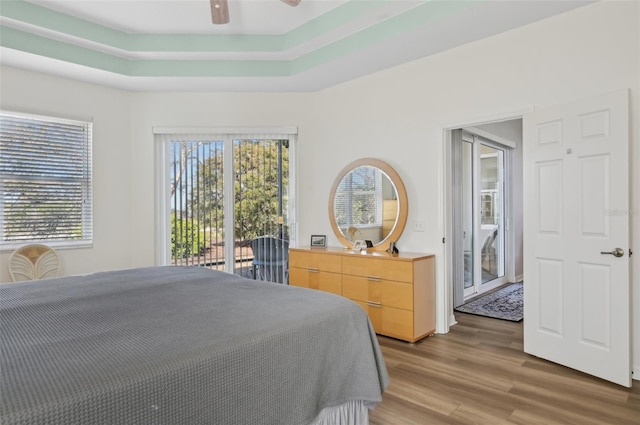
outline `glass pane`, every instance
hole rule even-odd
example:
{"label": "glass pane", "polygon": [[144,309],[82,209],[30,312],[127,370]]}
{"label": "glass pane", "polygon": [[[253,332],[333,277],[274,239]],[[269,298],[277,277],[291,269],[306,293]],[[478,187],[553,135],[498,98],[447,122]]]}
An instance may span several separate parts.
{"label": "glass pane", "polygon": [[464,289],[474,286],[474,262],[473,239],[473,146],[470,142],[462,142],[462,165],[463,215],[463,235],[464,239],[463,243],[464,255]]}
{"label": "glass pane", "polygon": [[[233,139],[233,181],[224,182],[223,154],[225,142],[221,140],[175,140],[170,143],[171,213],[171,252],[172,264],[201,266],[221,270],[233,269],[234,273],[247,277],[284,283],[288,280],[288,258],[289,230],[288,225],[289,141],[285,139],[257,139]],[[233,235],[225,235],[225,185],[234,184]]]}
{"label": "glass pane", "polygon": [[170,143],[171,213],[171,257],[173,265],[194,265],[224,270],[225,264],[224,235],[223,157],[224,141],[199,141],[177,140]]}
{"label": "glass pane", "polygon": [[286,283],[288,278],[288,248],[289,242],[288,213],[289,152],[289,141],[276,139],[236,139],[233,144],[234,152],[235,203],[234,207],[235,255],[234,273],[247,277],[281,283]]}
{"label": "glass pane", "polygon": [[481,144],[480,197],[480,218],[481,227],[480,231],[481,245],[481,254],[482,284],[504,275],[504,231],[503,222],[504,200],[503,191],[504,185],[503,181],[504,159],[503,151]]}

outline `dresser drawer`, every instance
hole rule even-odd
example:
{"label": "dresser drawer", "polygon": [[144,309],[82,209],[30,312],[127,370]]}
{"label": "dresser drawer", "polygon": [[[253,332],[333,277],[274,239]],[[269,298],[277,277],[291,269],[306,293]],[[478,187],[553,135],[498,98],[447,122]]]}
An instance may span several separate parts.
{"label": "dresser drawer", "polygon": [[384,335],[408,341],[415,341],[413,325],[413,313],[410,311],[384,306],[380,306],[370,303],[356,301],[367,313],[375,332]]}
{"label": "dresser drawer", "polygon": [[359,257],[355,256],[349,257],[346,256],[342,258],[342,274],[368,277],[411,283],[413,282],[413,263],[409,261],[397,261],[367,257]]}
{"label": "dresser drawer", "polygon": [[435,257],[430,254],[420,254],[402,253],[394,256],[384,252],[361,252],[329,247],[324,249],[311,249],[291,248],[289,282],[293,285],[335,293],[350,299],[359,304],[367,313],[376,333],[407,341],[414,342],[435,332]]}
{"label": "dresser drawer", "polygon": [[289,272],[289,284],[293,286],[297,286],[329,292],[339,295],[342,295],[342,285],[341,283],[342,277],[339,273],[334,273],[318,271],[311,271],[307,269],[298,268],[292,267]]}
{"label": "dresser drawer", "polygon": [[293,268],[299,268],[308,269],[314,271],[326,271],[334,273],[340,273],[342,264],[340,255],[335,255],[327,254],[322,251],[315,252],[311,251],[302,251],[290,250],[289,255],[289,266]]}
{"label": "dresser drawer", "polygon": [[342,295],[348,298],[359,301],[379,303],[384,306],[388,306],[413,311],[413,285],[409,283],[375,279],[358,276],[347,275],[343,275],[342,280]]}

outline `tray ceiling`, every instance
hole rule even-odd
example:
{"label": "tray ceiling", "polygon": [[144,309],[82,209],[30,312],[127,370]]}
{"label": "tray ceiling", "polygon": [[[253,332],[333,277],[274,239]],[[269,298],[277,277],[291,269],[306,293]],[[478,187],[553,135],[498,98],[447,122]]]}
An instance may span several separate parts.
{"label": "tray ceiling", "polygon": [[209,0],[0,0],[0,64],[39,71],[128,90],[151,91],[315,91],[384,69],[427,56],[552,16],[588,4],[592,1],[519,1],[315,0],[303,0],[295,9],[277,0],[229,0],[231,23],[224,25],[212,25]]}

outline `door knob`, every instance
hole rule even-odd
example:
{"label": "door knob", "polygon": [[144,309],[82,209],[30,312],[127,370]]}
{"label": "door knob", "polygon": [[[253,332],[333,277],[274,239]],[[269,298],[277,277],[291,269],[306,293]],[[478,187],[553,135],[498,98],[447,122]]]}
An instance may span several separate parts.
{"label": "door knob", "polygon": [[621,248],[616,248],[609,252],[602,251],[599,253],[604,254],[608,254],[612,255],[616,257],[622,257],[624,254],[624,250]]}

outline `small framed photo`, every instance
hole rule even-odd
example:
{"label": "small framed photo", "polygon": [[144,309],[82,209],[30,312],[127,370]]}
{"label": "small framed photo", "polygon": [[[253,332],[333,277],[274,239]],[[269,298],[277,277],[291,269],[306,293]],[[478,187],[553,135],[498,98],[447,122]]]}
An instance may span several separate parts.
{"label": "small framed photo", "polygon": [[326,247],[326,235],[312,235],[311,238],[310,246],[313,248],[322,248]]}
{"label": "small framed photo", "polygon": [[361,251],[361,250],[366,248],[366,245],[364,240],[356,240],[354,241],[353,250],[356,251]]}

